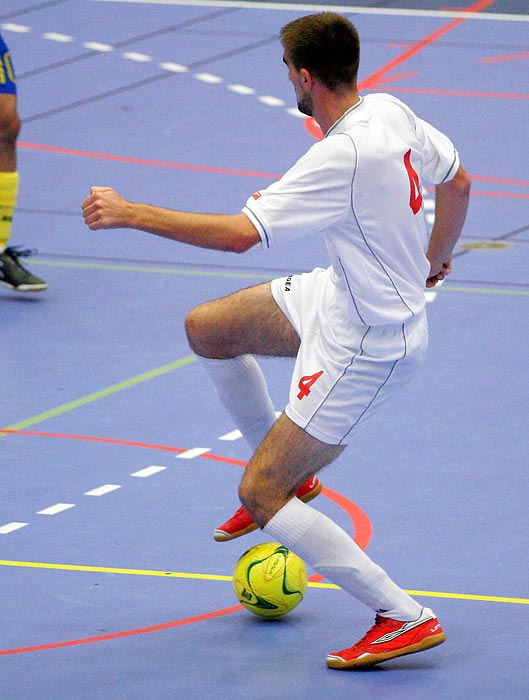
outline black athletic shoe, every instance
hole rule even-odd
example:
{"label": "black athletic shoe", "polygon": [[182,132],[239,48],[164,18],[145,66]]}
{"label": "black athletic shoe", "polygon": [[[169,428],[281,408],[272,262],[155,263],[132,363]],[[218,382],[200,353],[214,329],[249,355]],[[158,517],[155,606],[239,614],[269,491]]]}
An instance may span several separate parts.
{"label": "black athletic shoe", "polygon": [[19,257],[26,257],[32,254],[32,250],[20,250],[19,248],[7,247],[4,252],[0,253],[0,283],[12,290],[27,292],[42,291],[48,288],[47,283],[24,268],[19,261]]}

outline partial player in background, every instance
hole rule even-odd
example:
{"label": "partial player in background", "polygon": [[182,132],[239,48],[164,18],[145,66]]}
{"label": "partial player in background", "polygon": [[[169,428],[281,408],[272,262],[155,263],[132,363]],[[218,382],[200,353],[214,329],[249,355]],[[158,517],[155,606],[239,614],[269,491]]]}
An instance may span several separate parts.
{"label": "partial player in background", "polygon": [[18,247],[8,247],[11,231],[12,221],[17,199],[19,178],[17,167],[16,141],[21,127],[21,123],[17,108],[15,75],[8,48],[0,34],[0,284],[16,291],[43,291],[48,287],[47,283],[24,268],[20,263],[19,257],[30,255],[29,250],[22,250]]}
{"label": "partial player in background", "polygon": [[[326,137],[312,146],[277,182],[249,197],[241,213],[233,215],[189,213],[128,201],[111,188],[95,187],[81,206],[89,229],[134,228],[200,247],[242,253],[260,243],[264,250],[299,236],[325,237],[331,265],[248,288],[194,308],[185,320],[188,340],[212,379],[217,394],[255,450],[243,474],[239,494],[247,517],[315,570],[376,612],[375,625],[354,646],[327,655],[327,665],[336,669],[356,669],[439,645],[446,639],[437,616],[406,593],[332,520],[303,501],[298,492],[318,471],[335,460],[354,439],[359,425],[414,375],[424,360],[428,339],[424,291],[449,275],[453,250],[465,221],[471,182],[450,139],[413,113],[406,105],[389,94],[358,95],[357,80],[360,46],[356,29],[347,19],[329,11],[297,19],[282,28],[283,58],[301,113],[314,117]],[[295,357],[288,404],[277,421],[264,378],[255,356]],[[428,242],[422,207],[421,179],[434,183],[436,194],[435,222]],[[414,509],[413,497],[395,492],[396,519],[400,508]],[[350,449],[351,471],[366,458]]]}

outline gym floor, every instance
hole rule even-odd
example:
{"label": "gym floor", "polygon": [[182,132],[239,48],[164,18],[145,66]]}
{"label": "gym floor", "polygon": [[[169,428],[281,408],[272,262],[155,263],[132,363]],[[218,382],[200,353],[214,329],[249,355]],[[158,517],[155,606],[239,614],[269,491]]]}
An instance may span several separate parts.
{"label": "gym floor", "polygon": [[[223,1],[3,0],[0,25],[16,69],[23,129],[19,143],[20,194],[10,243],[39,251],[23,264],[50,283],[46,293],[23,295],[0,288],[2,389],[0,448],[1,699],[6,700],[276,699],[527,700],[529,693],[527,540],[529,244],[527,151],[529,28],[526,0],[455,0],[447,7],[436,0],[407,0],[332,6],[355,21],[363,41],[360,88],[394,94],[452,138],[474,183],[468,219],[448,281],[427,294],[431,341],[428,361],[420,376],[373,420],[321,478],[326,489],[314,504],[337,520],[399,584],[437,612],[448,637],[444,646],[358,673],[331,671],[325,665],[325,653],[351,645],[373,624],[372,613],[325,581],[312,580],[302,604],[282,620],[262,621],[238,606],[230,580],[236,561],[249,546],[265,540],[261,531],[223,545],[213,541],[212,530],[238,507],[237,484],[249,454],[186,343],[182,320],[195,304],[274,277],[327,264],[323,241],[307,237],[267,252],[257,250],[238,256],[190,248],[134,231],[88,232],[79,209],[92,184],[113,186],[127,198],[187,210],[237,213],[251,193],[278,178],[315,140],[313,125],[298,114],[277,35],[285,22],[324,6]],[[267,360],[262,362],[278,412],[287,400],[291,361]],[[432,191],[425,192],[425,215],[432,224]]]}

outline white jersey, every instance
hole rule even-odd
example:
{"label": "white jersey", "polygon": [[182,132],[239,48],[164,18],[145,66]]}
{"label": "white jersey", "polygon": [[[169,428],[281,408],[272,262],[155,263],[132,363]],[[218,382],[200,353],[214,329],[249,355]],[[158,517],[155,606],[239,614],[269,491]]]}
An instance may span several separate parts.
{"label": "white jersey", "polygon": [[243,210],[255,225],[265,248],[306,234],[324,234],[331,262],[331,285],[327,291],[329,306],[338,325],[358,324],[372,326],[401,323],[419,314],[425,306],[424,286],[430,267],[424,253],[426,242],[426,227],[422,208],[421,179],[437,184],[453,178],[459,166],[458,155],[451,141],[443,134],[419,118],[404,103],[387,94],[371,94],[364,97],[341,117],[278,182],[250,197]]}

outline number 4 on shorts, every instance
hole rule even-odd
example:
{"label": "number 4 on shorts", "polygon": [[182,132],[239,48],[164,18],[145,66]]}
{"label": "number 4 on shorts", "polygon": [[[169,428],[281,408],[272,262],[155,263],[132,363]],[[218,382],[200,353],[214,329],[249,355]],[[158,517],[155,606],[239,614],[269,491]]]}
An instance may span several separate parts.
{"label": "number 4 on shorts", "polygon": [[301,378],[299,382],[298,387],[300,391],[296,397],[301,400],[306,396],[310,394],[311,388],[323,373],[323,370],[316,373],[311,375],[307,375]]}

